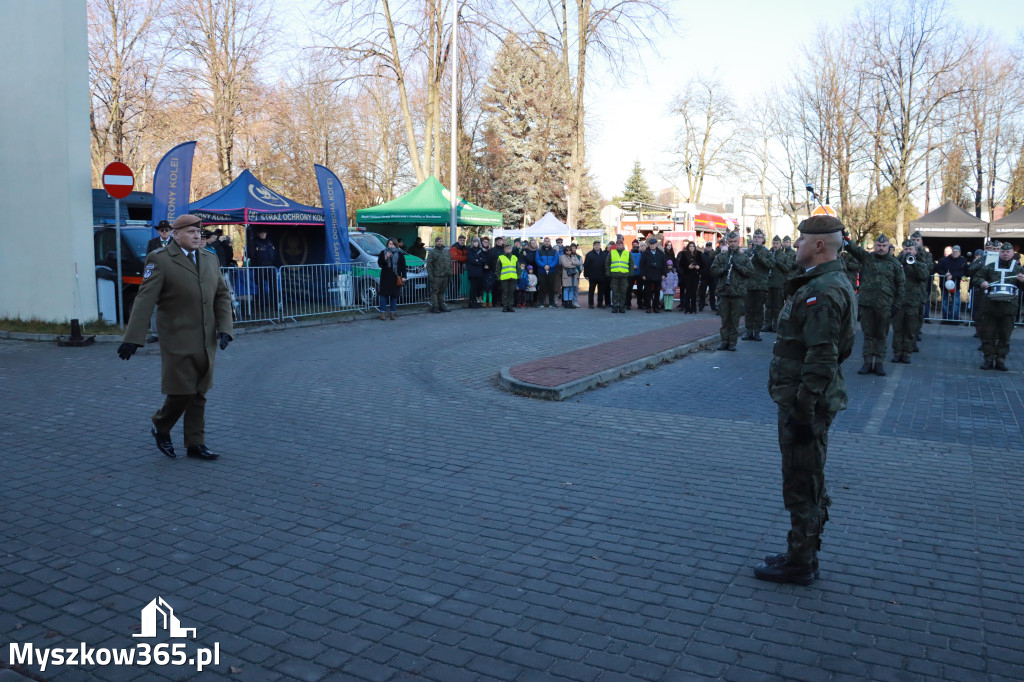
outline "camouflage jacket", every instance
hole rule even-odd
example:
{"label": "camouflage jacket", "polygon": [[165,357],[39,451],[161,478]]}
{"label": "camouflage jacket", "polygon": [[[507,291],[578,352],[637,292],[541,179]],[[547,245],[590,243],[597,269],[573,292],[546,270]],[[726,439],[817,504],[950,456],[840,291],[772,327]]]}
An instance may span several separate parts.
{"label": "camouflage jacket", "polygon": [[927,270],[927,277],[922,286],[926,296],[932,282],[932,276],[936,271],[936,263],[931,254],[922,247],[917,249],[919,250],[916,256],[917,261],[925,266]]}
{"label": "camouflage jacket", "polygon": [[906,279],[900,264],[895,257],[886,254],[882,255],[867,251],[853,242],[848,242],[846,249],[861,265],[860,275],[859,306],[883,309],[889,309],[898,304],[905,295]]}
{"label": "camouflage jacket", "polygon": [[846,387],[840,366],[853,351],[857,313],[856,296],[844,272],[844,265],[838,260],[833,260],[796,275],[785,284],[788,299],[779,316],[777,337],[769,370],[768,390],[773,401],[784,407],[792,407],[795,417],[803,421],[811,421],[816,410],[835,412],[846,408],[848,404]]}
{"label": "camouflage jacket", "polygon": [[770,272],[775,263],[775,257],[770,249],[762,245],[757,245],[747,249],[746,254],[749,258],[752,268],[752,273],[748,276],[747,283],[747,291],[754,291],[767,290]]}
{"label": "camouflage jacket", "polygon": [[433,248],[426,257],[426,269],[430,277],[444,277],[452,274],[451,256],[448,250],[443,248],[439,249]]}
{"label": "camouflage jacket", "polygon": [[[1001,271],[997,269],[997,264],[985,265],[979,268],[972,278],[971,284],[980,288],[981,282],[996,283],[1003,281],[1019,288],[1024,286],[1021,282],[1014,279],[1018,274],[1024,273],[1024,269],[1015,261],[1011,261],[1012,269],[1005,274],[1005,280]],[[1019,299],[1017,294],[1010,298],[988,298],[987,294],[979,294],[986,297],[985,304],[986,310],[999,311],[1016,311]]]}
{"label": "camouflage jacket", "polygon": [[901,257],[898,261],[902,267],[906,282],[906,286],[903,298],[897,301],[897,305],[907,308],[915,308],[922,305],[926,292],[926,285],[930,278],[927,265],[918,260],[912,265],[907,265],[905,257]]}
{"label": "camouflage jacket", "polygon": [[711,266],[711,273],[717,280],[717,295],[722,296],[745,296],[747,289],[747,278],[752,274],[753,270],[747,254],[736,249],[723,253],[719,251]]}
{"label": "camouflage jacket", "polygon": [[860,262],[847,251],[843,251],[840,255],[840,259],[845,265],[845,272],[852,286],[856,289],[858,285],[858,278],[861,267]]}
{"label": "camouflage jacket", "polygon": [[772,252],[775,262],[771,269],[768,281],[768,288],[783,288],[795,265],[795,251],[784,249]]}

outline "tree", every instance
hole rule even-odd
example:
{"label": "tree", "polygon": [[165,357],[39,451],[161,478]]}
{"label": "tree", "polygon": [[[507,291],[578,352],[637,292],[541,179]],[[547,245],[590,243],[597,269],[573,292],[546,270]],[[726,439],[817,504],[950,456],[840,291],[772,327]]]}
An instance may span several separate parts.
{"label": "tree", "polygon": [[233,177],[233,152],[239,117],[242,111],[250,107],[250,96],[257,87],[257,73],[262,61],[269,52],[275,33],[270,9],[263,0],[176,0],[174,13],[178,28],[181,51],[185,59],[177,68],[181,87],[188,97],[200,105],[204,118],[212,128],[217,158],[217,170],[221,186],[229,184]]}
{"label": "tree", "polygon": [[969,52],[971,46],[964,39],[957,24],[949,18],[945,4],[940,0],[876,0],[861,17],[859,31],[866,41],[867,62],[862,73],[879,92],[879,117],[885,121],[881,172],[896,194],[897,207],[895,232],[898,242],[904,238],[906,208],[912,191],[919,185],[921,165],[929,151],[924,143],[928,132],[941,118],[945,105],[963,93],[964,85],[954,77],[957,68]]}
{"label": "tree", "polygon": [[644,174],[644,170],[638,160],[634,162],[630,176],[627,180],[625,186],[622,196],[623,201],[629,201],[649,203],[653,203],[654,199],[653,193],[650,189]]}
{"label": "tree", "polygon": [[735,133],[735,106],[729,93],[716,76],[698,76],[691,79],[676,98],[672,106],[672,113],[678,116],[681,120],[673,154],[675,158],[671,165],[676,173],[685,177],[687,186],[686,203],[699,203],[706,178],[722,174],[726,168],[722,158]]}

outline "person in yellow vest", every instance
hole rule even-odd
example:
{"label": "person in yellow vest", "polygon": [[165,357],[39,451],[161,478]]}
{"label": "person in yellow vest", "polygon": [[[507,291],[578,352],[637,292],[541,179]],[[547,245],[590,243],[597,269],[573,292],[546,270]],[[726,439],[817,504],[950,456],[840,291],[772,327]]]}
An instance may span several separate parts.
{"label": "person in yellow vest", "polygon": [[631,252],[624,249],[624,238],[619,234],[614,248],[610,252],[606,262],[606,272],[611,284],[611,313],[625,313],[628,302],[631,264]]}
{"label": "person in yellow vest", "polygon": [[514,312],[515,289],[518,278],[518,258],[512,254],[512,244],[506,243],[504,247],[504,253],[498,256],[497,267],[501,290],[501,299],[503,312]]}

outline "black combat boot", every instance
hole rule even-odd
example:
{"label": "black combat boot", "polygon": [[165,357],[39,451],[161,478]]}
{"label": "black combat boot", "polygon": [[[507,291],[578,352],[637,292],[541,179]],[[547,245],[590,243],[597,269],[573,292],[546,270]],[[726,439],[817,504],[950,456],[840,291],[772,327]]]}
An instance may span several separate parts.
{"label": "black combat boot", "polygon": [[722,351],[726,351],[730,350],[730,344],[726,341],[722,341],[720,345],[717,349],[717,350]]}
{"label": "black combat boot", "polygon": [[857,373],[862,375],[871,374],[873,371],[872,360],[865,360],[863,366],[859,369]]}
{"label": "black combat boot", "polygon": [[762,336],[761,338],[760,332],[754,332],[753,336],[754,336],[753,340],[758,341],[762,341]]}
{"label": "black combat boot", "polygon": [[1005,364],[1005,360],[1002,358],[997,358],[995,361],[995,369],[1001,371],[1009,371]]}
{"label": "black combat boot", "polygon": [[901,362],[904,364],[911,364],[911,357],[909,354],[905,354],[901,356]]}
{"label": "black combat boot", "polygon": [[980,367],[980,369],[985,370],[991,370],[995,368],[994,361],[990,358],[985,358],[984,363]]}
{"label": "black combat boot", "polygon": [[740,339],[743,340],[756,340],[753,332],[748,332]]}
{"label": "black combat boot", "polygon": [[873,369],[874,373],[878,376],[886,376],[886,373],[884,369],[882,359],[874,359]]}
{"label": "black combat boot", "polygon": [[775,564],[763,563],[754,568],[754,573],[756,578],[767,581],[781,583],[793,583],[806,586],[812,584],[816,577],[813,564],[809,563],[804,564],[792,563],[787,556],[784,562]]}
{"label": "black combat boot", "polygon": [[[788,562],[789,556],[786,552],[766,555],[764,559],[764,564],[768,566],[776,566],[784,564]],[[819,562],[816,555],[811,562],[811,566],[815,579],[820,578]]]}

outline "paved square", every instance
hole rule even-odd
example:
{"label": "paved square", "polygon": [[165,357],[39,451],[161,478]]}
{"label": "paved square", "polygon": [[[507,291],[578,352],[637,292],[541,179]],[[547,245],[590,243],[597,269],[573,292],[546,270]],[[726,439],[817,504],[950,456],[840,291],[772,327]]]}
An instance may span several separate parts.
{"label": "paved square", "polygon": [[679,323],[686,316],[545,309],[506,315],[488,309],[246,334],[219,356],[208,409],[208,445],[224,454],[216,463],[160,456],[149,435],[149,417],[159,403],[159,354],[152,348],[123,363],[109,344],[70,350],[39,343],[0,341],[0,634],[7,663],[10,641],[44,647],[133,647],[143,606],[159,595],[198,637],[188,648],[219,646],[220,662],[199,674],[182,666],[21,668],[44,680],[600,680],[1024,680],[1024,469],[1021,331],[1017,331],[1007,373],[982,371],[970,330],[927,325],[921,353],[883,378],[856,376],[859,347],[845,367],[853,401],[834,426],[827,475],[834,503],[822,550],[822,579],[809,588],[761,583],[751,575],[759,556],[785,547],[773,405],[765,390],[770,343],[742,342],[737,353],[703,352],[556,404],[500,392],[493,379],[500,367]]}

